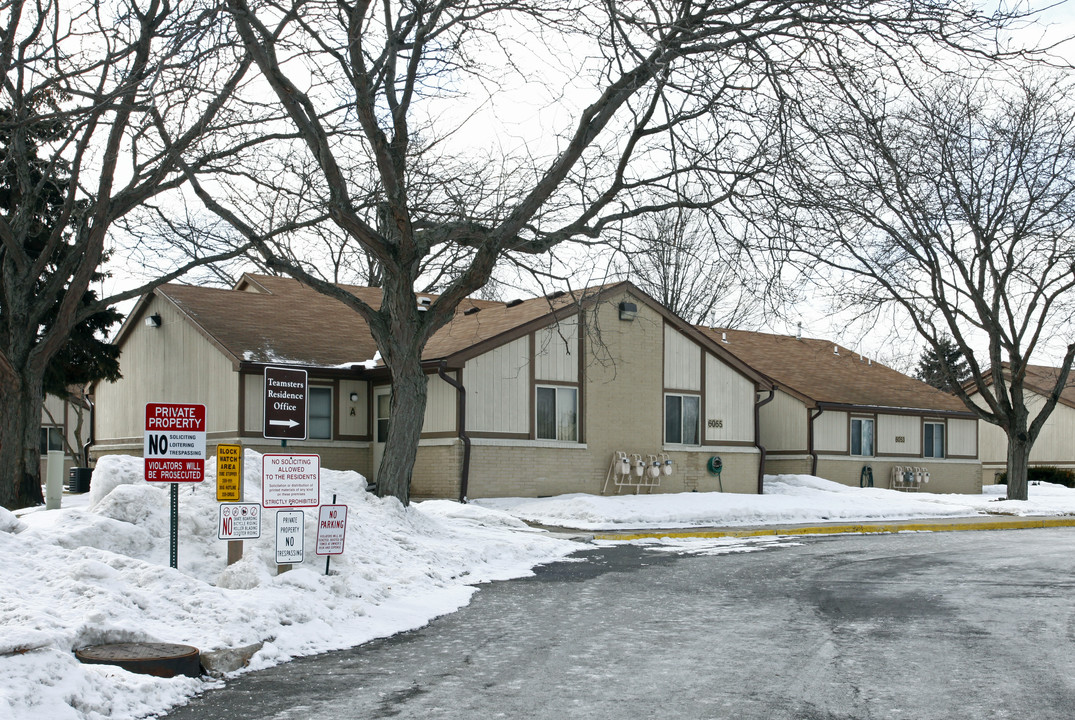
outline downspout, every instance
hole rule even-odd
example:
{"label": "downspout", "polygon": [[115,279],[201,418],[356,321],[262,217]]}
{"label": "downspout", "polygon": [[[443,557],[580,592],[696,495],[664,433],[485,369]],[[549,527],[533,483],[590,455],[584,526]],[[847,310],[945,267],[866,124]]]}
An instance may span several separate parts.
{"label": "downspout", "polygon": [[82,446],[83,462],[83,467],[90,467],[89,449],[95,441],[95,405],[88,395],[83,393],[82,398],[89,406],[90,415],[89,430],[89,436],[87,442]]}
{"label": "downspout", "polygon": [[818,455],[814,447],[814,421],[824,412],[824,408],[819,404],[816,413],[811,413],[808,428],[808,454],[812,457],[811,471],[811,475],[817,476]]}
{"label": "downspout", "polygon": [[766,455],[766,448],[760,443],[760,408],[774,399],[775,393],[775,386],[770,388],[768,397],[763,400],[756,400],[754,408],[754,425],[755,445],[760,452],[757,483],[757,494],[764,494],[763,486]]}
{"label": "downspout", "polygon": [[458,396],[458,415],[457,419],[458,437],[462,440],[464,448],[460,482],[459,501],[462,505],[466,503],[469,475],[471,447],[471,442],[466,432],[465,417],[466,403],[465,405],[466,392],[465,387],[458,381],[446,374],[446,361],[442,360],[438,367],[438,375],[446,382],[457,390]]}

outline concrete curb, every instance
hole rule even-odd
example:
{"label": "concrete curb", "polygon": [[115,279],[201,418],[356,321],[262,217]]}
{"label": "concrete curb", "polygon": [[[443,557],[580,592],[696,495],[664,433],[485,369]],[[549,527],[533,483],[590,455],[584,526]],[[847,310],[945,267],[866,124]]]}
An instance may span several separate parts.
{"label": "concrete curb", "polygon": [[592,539],[619,541],[656,538],[703,538],[853,534],[915,532],[944,532],[968,530],[1002,530],[1063,527],[1075,527],[1075,517],[1069,516],[1043,517],[1038,516],[1005,519],[985,518],[892,521],[803,526],[775,526],[740,528],[712,528],[661,530],[643,530],[616,532],[595,532]]}

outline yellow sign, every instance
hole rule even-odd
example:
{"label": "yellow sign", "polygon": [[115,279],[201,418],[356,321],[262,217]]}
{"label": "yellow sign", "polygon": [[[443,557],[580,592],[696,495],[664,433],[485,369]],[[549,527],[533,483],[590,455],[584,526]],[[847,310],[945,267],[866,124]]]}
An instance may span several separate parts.
{"label": "yellow sign", "polygon": [[217,502],[235,502],[242,501],[242,445],[218,444],[216,452]]}

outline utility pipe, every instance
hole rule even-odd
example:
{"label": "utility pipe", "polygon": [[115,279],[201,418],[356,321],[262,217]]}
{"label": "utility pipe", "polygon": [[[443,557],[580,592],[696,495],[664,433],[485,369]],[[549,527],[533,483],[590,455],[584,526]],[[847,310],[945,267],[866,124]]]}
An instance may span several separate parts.
{"label": "utility pipe", "polygon": [[808,454],[812,457],[811,471],[811,475],[817,476],[818,454],[814,446],[814,421],[824,412],[824,408],[819,404],[817,408],[817,412],[810,415],[808,430]]}
{"label": "utility pipe", "polygon": [[457,419],[458,437],[462,440],[464,448],[460,481],[459,502],[465,505],[468,486],[470,464],[471,442],[466,432],[465,418],[466,400],[466,391],[464,386],[457,380],[449,376],[446,372],[447,362],[442,360],[438,366],[438,375],[446,382],[456,389],[458,394],[458,415]]}
{"label": "utility pipe", "polygon": [[775,393],[775,386],[770,388],[768,397],[763,400],[756,400],[754,408],[754,427],[755,445],[760,452],[757,482],[757,494],[764,494],[764,475],[766,455],[766,448],[760,443],[760,408],[774,399]]}

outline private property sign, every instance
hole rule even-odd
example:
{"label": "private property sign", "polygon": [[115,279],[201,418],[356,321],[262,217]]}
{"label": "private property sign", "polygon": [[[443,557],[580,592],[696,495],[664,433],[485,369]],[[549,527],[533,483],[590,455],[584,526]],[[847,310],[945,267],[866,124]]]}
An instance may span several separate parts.
{"label": "private property sign", "polygon": [[263,459],[262,486],[262,506],[267,509],[272,508],[284,508],[315,507],[319,505],[320,456],[316,454],[264,454]]}
{"label": "private property sign", "polygon": [[145,480],[152,482],[202,482],[204,478],[206,431],[206,406],[199,404],[149,403],[146,405],[144,446]]}

